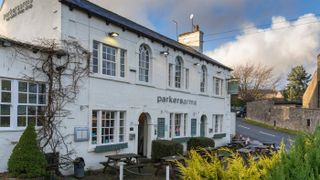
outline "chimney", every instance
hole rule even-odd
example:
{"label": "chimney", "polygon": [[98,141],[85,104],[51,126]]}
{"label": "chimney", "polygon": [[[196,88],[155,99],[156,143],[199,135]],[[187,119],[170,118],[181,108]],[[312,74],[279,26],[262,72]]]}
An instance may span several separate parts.
{"label": "chimney", "polygon": [[193,25],[193,31],[191,32],[187,32],[182,34],[178,36],[178,42],[193,48],[194,49],[202,53],[203,51],[203,33],[204,32],[200,31],[199,25],[195,25],[194,27]]}

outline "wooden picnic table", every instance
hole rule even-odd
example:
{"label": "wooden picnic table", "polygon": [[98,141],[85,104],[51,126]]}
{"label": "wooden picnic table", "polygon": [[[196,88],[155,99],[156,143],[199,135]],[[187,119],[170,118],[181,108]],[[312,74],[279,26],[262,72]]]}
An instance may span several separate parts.
{"label": "wooden picnic table", "polygon": [[184,160],[186,159],[182,156],[176,155],[172,156],[169,156],[160,158],[160,162],[155,165],[156,169],[155,175],[159,175],[158,174],[159,171],[167,166],[169,166],[170,170],[170,176],[173,178],[177,177],[176,176],[176,170],[177,172],[176,163],[177,161],[182,162],[184,165]]}
{"label": "wooden picnic table", "polygon": [[122,154],[110,155],[104,156],[108,159],[106,160],[108,161],[100,162],[104,167],[103,172],[105,172],[108,167],[109,167],[115,170],[118,172],[120,163],[124,163],[126,169],[134,168],[138,168],[139,173],[141,173],[141,168],[145,167],[144,166],[144,165],[140,163],[140,160],[141,156],[137,154],[133,153],[125,153],[127,154]]}

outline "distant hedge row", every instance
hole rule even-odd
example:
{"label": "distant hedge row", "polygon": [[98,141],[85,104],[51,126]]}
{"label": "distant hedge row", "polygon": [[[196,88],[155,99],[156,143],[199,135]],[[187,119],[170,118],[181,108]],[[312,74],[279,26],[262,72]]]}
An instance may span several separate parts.
{"label": "distant hedge row", "polygon": [[[169,140],[154,140],[152,143],[152,158],[154,161],[158,161],[163,157],[177,155],[182,155],[183,153],[183,145],[178,142],[173,141]],[[215,145],[214,140],[210,138],[202,137],[193,137],[188,140],[187,144],[187,148],[188,150],[195,149],[202,147],[214,147]]]}

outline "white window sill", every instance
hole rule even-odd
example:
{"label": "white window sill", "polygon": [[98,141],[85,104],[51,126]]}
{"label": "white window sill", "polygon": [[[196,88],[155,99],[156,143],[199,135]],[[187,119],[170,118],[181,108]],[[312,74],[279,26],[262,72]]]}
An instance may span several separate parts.
{"label": "white window sill", "polygon": [[91,73],[89,76],[89,77],[94,78],[109,80],[114,81],[126,83],[129,83],[125,77],[112,76],[96,73]]}
{"label": "white window sill", "polygon": [[173,91],[186,93],[190,93],[188,89],[178,88],[168,86],[167,89],[168,90]]}

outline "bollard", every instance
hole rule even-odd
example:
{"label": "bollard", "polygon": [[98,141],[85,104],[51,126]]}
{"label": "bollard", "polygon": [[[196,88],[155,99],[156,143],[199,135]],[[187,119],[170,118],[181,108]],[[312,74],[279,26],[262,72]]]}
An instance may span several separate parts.
{"label": "bollard", "polygon": [[119,180],[123,180],[123,170],[125,163],[121,162],[119,164],[120,168],[119,169]]}
{"label": "bollard", "polygon": [[170,180],[170,169],[168,165],[166,167],[166,180]]}

